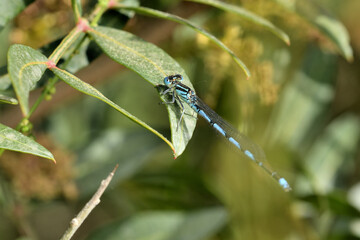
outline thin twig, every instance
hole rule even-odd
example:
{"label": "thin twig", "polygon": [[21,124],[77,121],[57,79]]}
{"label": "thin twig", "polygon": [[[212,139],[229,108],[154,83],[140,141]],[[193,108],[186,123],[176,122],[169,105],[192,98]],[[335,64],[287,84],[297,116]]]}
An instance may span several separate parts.
{"label": "thin twig", "polygon": [[100,203],[100,198],[112,179],[117,168],[118,168],[118,163],[113,170],[108,176],[106,179],[102,180],[100,186],[93,196],[86,204],[76,217],[71,220],[69,228],[66,231],[62,237],[61,240],[69,240],[74,234],[93,209]]}

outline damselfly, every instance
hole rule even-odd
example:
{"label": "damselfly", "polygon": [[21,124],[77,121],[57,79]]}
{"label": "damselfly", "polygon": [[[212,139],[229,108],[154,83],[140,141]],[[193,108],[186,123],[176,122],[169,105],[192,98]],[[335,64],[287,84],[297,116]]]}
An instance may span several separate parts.
{"label": "damselfly", "polygon": [[179,127],[185,111],[182,101],[186,102],[191,108],[201,116],[216,130],[247,157],[265,170],[270,176],[276,180],[285,191],[290,191],[291,189],[287,181],[269,167],[265,165],[266,158],[262,149],[238,131],[223,119],[200,99],[191,88],[181,83],[183,79],[182,75],[178,74],[175,75],[171,75],[164,78],[164,83],[167,88],[161,95],[172,94],[172,99],[171,103],[177,102],[180,107],[181,107],[182,111],[178,125]]}

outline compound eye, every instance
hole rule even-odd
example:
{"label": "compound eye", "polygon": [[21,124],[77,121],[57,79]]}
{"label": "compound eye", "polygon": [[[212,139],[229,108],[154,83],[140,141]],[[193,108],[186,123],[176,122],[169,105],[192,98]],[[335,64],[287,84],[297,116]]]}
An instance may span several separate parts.
{"label": "compound eye", "polygon": [[164,79],[164,84],[168,86],[169,85],[171,84],[172,79],[169,79],[172,77],[170,76],[166,77]]}

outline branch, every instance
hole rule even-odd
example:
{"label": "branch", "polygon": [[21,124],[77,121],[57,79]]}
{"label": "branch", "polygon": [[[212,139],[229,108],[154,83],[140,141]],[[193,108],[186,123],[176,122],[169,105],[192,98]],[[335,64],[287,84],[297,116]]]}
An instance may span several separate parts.
{"label": "branch", "polygon": [[66,231],[62,237],[61,240],[69,240],[74,234],[93,209],[100,203],[100,198],[109,184],[113,177],[115,172],[118,167],[118,163],[113,170],[108,176],[106,179],[102,180],[102,181],[98,189],[91,199],[87,202],[83,209],[79,212],[77,216],[71,220],[69,228]]}

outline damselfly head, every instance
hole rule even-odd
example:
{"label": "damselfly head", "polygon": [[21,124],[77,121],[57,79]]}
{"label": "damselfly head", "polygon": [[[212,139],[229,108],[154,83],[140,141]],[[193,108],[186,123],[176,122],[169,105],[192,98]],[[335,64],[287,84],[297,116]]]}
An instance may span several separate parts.
{"label": "damselfly head", "polygon": [[182,81],[183,79],[182,75],[178,74],[174,74],[176,75],[171,75],[164,78],[164,83],[167,87],[168,86],[172,84],[174,84],[179,81]]}

